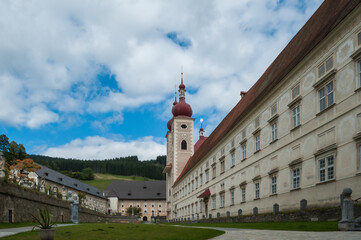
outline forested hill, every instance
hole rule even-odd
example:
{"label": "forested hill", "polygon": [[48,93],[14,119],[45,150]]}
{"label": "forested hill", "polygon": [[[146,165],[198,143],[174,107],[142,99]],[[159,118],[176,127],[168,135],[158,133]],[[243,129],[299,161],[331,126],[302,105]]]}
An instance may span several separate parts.
{"label": "forested hill", "polygon": [[80,172],[86,168],[90,168],[96,173],[108,173],[112,174],[130,176],[134,175],[159,180],[164,180],[165,176],[162,172],[164,167],[166,163],[166,156],[159,156],[154,160],[143,161],[139,161],[137,156],[122,157],[118,158],[102,160],[83,160],[73,159],[57,158],[45,156],[37,155],[29,155],[29,158],[33,159],[35,162],[53,169],[57,171],[65,171]]}

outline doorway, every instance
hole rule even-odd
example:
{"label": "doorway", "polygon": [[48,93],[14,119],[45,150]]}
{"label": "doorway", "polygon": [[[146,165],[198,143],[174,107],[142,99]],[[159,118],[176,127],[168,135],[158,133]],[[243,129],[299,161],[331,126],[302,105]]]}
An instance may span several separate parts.
{"label": "doorway", "polygon": [[9,222],[9,223],[13,223],[13,211],[9,209],[9,220],[8,218]]}
{"label": "doorway", "polygon": [[144,216],[143,219],[143,221],[147,221],[147,216]]}

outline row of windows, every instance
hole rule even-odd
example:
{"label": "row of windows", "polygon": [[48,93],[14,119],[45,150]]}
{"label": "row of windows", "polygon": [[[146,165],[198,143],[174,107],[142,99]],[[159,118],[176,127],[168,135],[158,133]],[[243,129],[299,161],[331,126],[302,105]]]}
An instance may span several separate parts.
{"label": "row of windows", "polygon": [[[121,212],[124,213],[125,213],[125,209],[121,209]],[[144,214],[147,214],[148,213],[146,209],[144,210]],[[155,212],[154,208],[151,212],[152,212],[153,215]],[[163,210],[158,210],[158,213],[161,213],[162,211]]]}
{"label": "row of windows", "polygon": [[[329,78],[331,79],[317,87],[319,113],[330,107],[335,103],[334,78]],[[292,125],[293,129],[301,125],[301,111],[300,104],[301,98],[299,98],[300,94],[300,84],[298,84],[291,89],[291,91],[293,100],[291,101],[298,100],[290,106],[292,114]],[[332,56],[318,66],[318,78],[320,79],[326,75],[334,69],[333,56]],[[277,140],[278,136],[278,127],[277,116],[275,120],[270,122],[271,126],[271,143]],[[255,146],[255,152],[261,151],[261,130],[254,132]],[[361,58],[356,60],[357,68],[357,86],[361,88]],[[246,141],[242,141],[244,142],[241,146],[241,160],[245,160],[247,157],[247,145]],[[177,195],[177,197],[182,197],[189,193],[189,191],[194,190],[192,182],[192,188],[186,188],[185,194],[182,190],[178,191],[183,193]],[[271,112],[272,116],[277,115],[277,103],[274,103],[271,107]],[[208,162],[206,163],[205,178],[205,182],[209,182],[209,177]],[[220,163],[221,170],[220,172],[221,174],[225,172],[225,163],[224,157]],[[235,166],[235,153],[234,150],[231,154],[231,167]],[[216,178],[216,166],[215,163],[212,167],[212,178]],[[255,120],[255,124],[256,130],[260,125],[260,120],[258,115]],[[200,182],[200,186],[203,184],[202,179],[203,175],[201,173],[199,176]],[[242,132],[242,136],[245,140],[245,129]],[[221,150],[221,155],[224,156],[224,147]],[[198,186],[198,180],[196,180],[196,189]],[[358,40],[360,37],[360,32],[358,35]],[[234,147],[234,140],[232,140],[233,145]]]}
{"label": "row of windows", "polygon": [[[318,160],[318,168],[319,182],[323,182],[328,181],[334,179],[334,155],[329,155],[329,156],[322,158]],[[300,188],[301,166],[296,166],[291,171],[291,177],[292,183],[291,185],[292,189],[296,189]],[[277,194],[277,174],[271,175],[270,190],[271,190],[270,194],[272,195]],[[260,199],[260,181],[256,181],[254,184],[254,199]],[[246,185],[242,185],[240,189],[241,189],[241,203],[246,202]],[[221,208],[225,207],[225,193],[221,193],[219,196],[219,203]],[[235,204],[235,193],[233,188],[229,193],[230,199],[230,204],[231,206]],[[211,198],[212,209],[216,209],[216,195],[213,195]],[[358,149],[361,151],[361,144]],[[360,164],[361,162],[361,156],[360,158]],[[197,202],[196,205],[197,207]],[[192,212],[193,214],[193,209]]]}
{"label": "row of windows", "polygon": [[[147,203],[144,203],[144,208],[147,208]],[[155,206],[155,204],[151,204],[151,207],[154,208]],[[124,203],[122,203],[121,205],[122,209],[124,207]],[[158,207],[161,208],[162,206],[162,204],[159,204]],[[130,207],[133,207],[133,204],[129,204]],[[135,205],[139,208],[140,206],[140,204]]]}

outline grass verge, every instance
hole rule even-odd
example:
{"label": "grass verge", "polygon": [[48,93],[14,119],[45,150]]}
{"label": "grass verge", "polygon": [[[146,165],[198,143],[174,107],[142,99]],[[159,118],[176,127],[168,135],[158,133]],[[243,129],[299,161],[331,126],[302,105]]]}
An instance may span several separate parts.
{"label": "grass verge", "polygon": [[325,222],[274,222],[240,223],[202,223],[188,224],[170,223],[176,225],[199,226],[215,227],[230,228],[253,229],[276,230],[302,231],[338,231],[338,223],[335,221],[329,221]]}
{"label": "grass verge", "polygon": [[[218,236],[224,233],[224,232],[216,230],[206,229],[182,228],[165,225],[137,224],[123,224],[111,223],[107,224],[103,223],[98,224],[96,223],[88,223],[72,226],[56,228],[55,237],[56,240],[77,240],[81,239],[94,240],[134,240],[138,239],[153,240],[182,240],[180,239],[198,240],[207,239]],[[27,232],[3,238],[5,240],[35,240],[39,239],[38,232],[34,231],[35,232]]]}

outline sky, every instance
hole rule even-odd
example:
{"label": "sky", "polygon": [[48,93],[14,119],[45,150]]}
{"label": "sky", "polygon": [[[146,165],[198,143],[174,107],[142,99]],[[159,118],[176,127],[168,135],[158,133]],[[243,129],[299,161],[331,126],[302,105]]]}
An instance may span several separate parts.
{"label": "sky", "polygon": [[195,123],[195,139],[198,139],[199,119],[204,118],[203,126],[208,136],[240,99],[240,91],[247,91],[259,78],[281,51],[321,4],[321,0],[310,1],[302,0],[181,0],[139,0],[135,1],[117,0],[102,1],[98,0],[1,0],[0,8],[0,134],[6,134],[10,140],[24,145],[28,153],[59,157],[85,159],[105,159],[135,155],[141,160],[155,159],[159,155],[166,155],[166,123],[172,117],[171,109],[174,98],[174,87],[180,83],[181,69],[183,69],[186,88],[186,102],[192,106]]}

